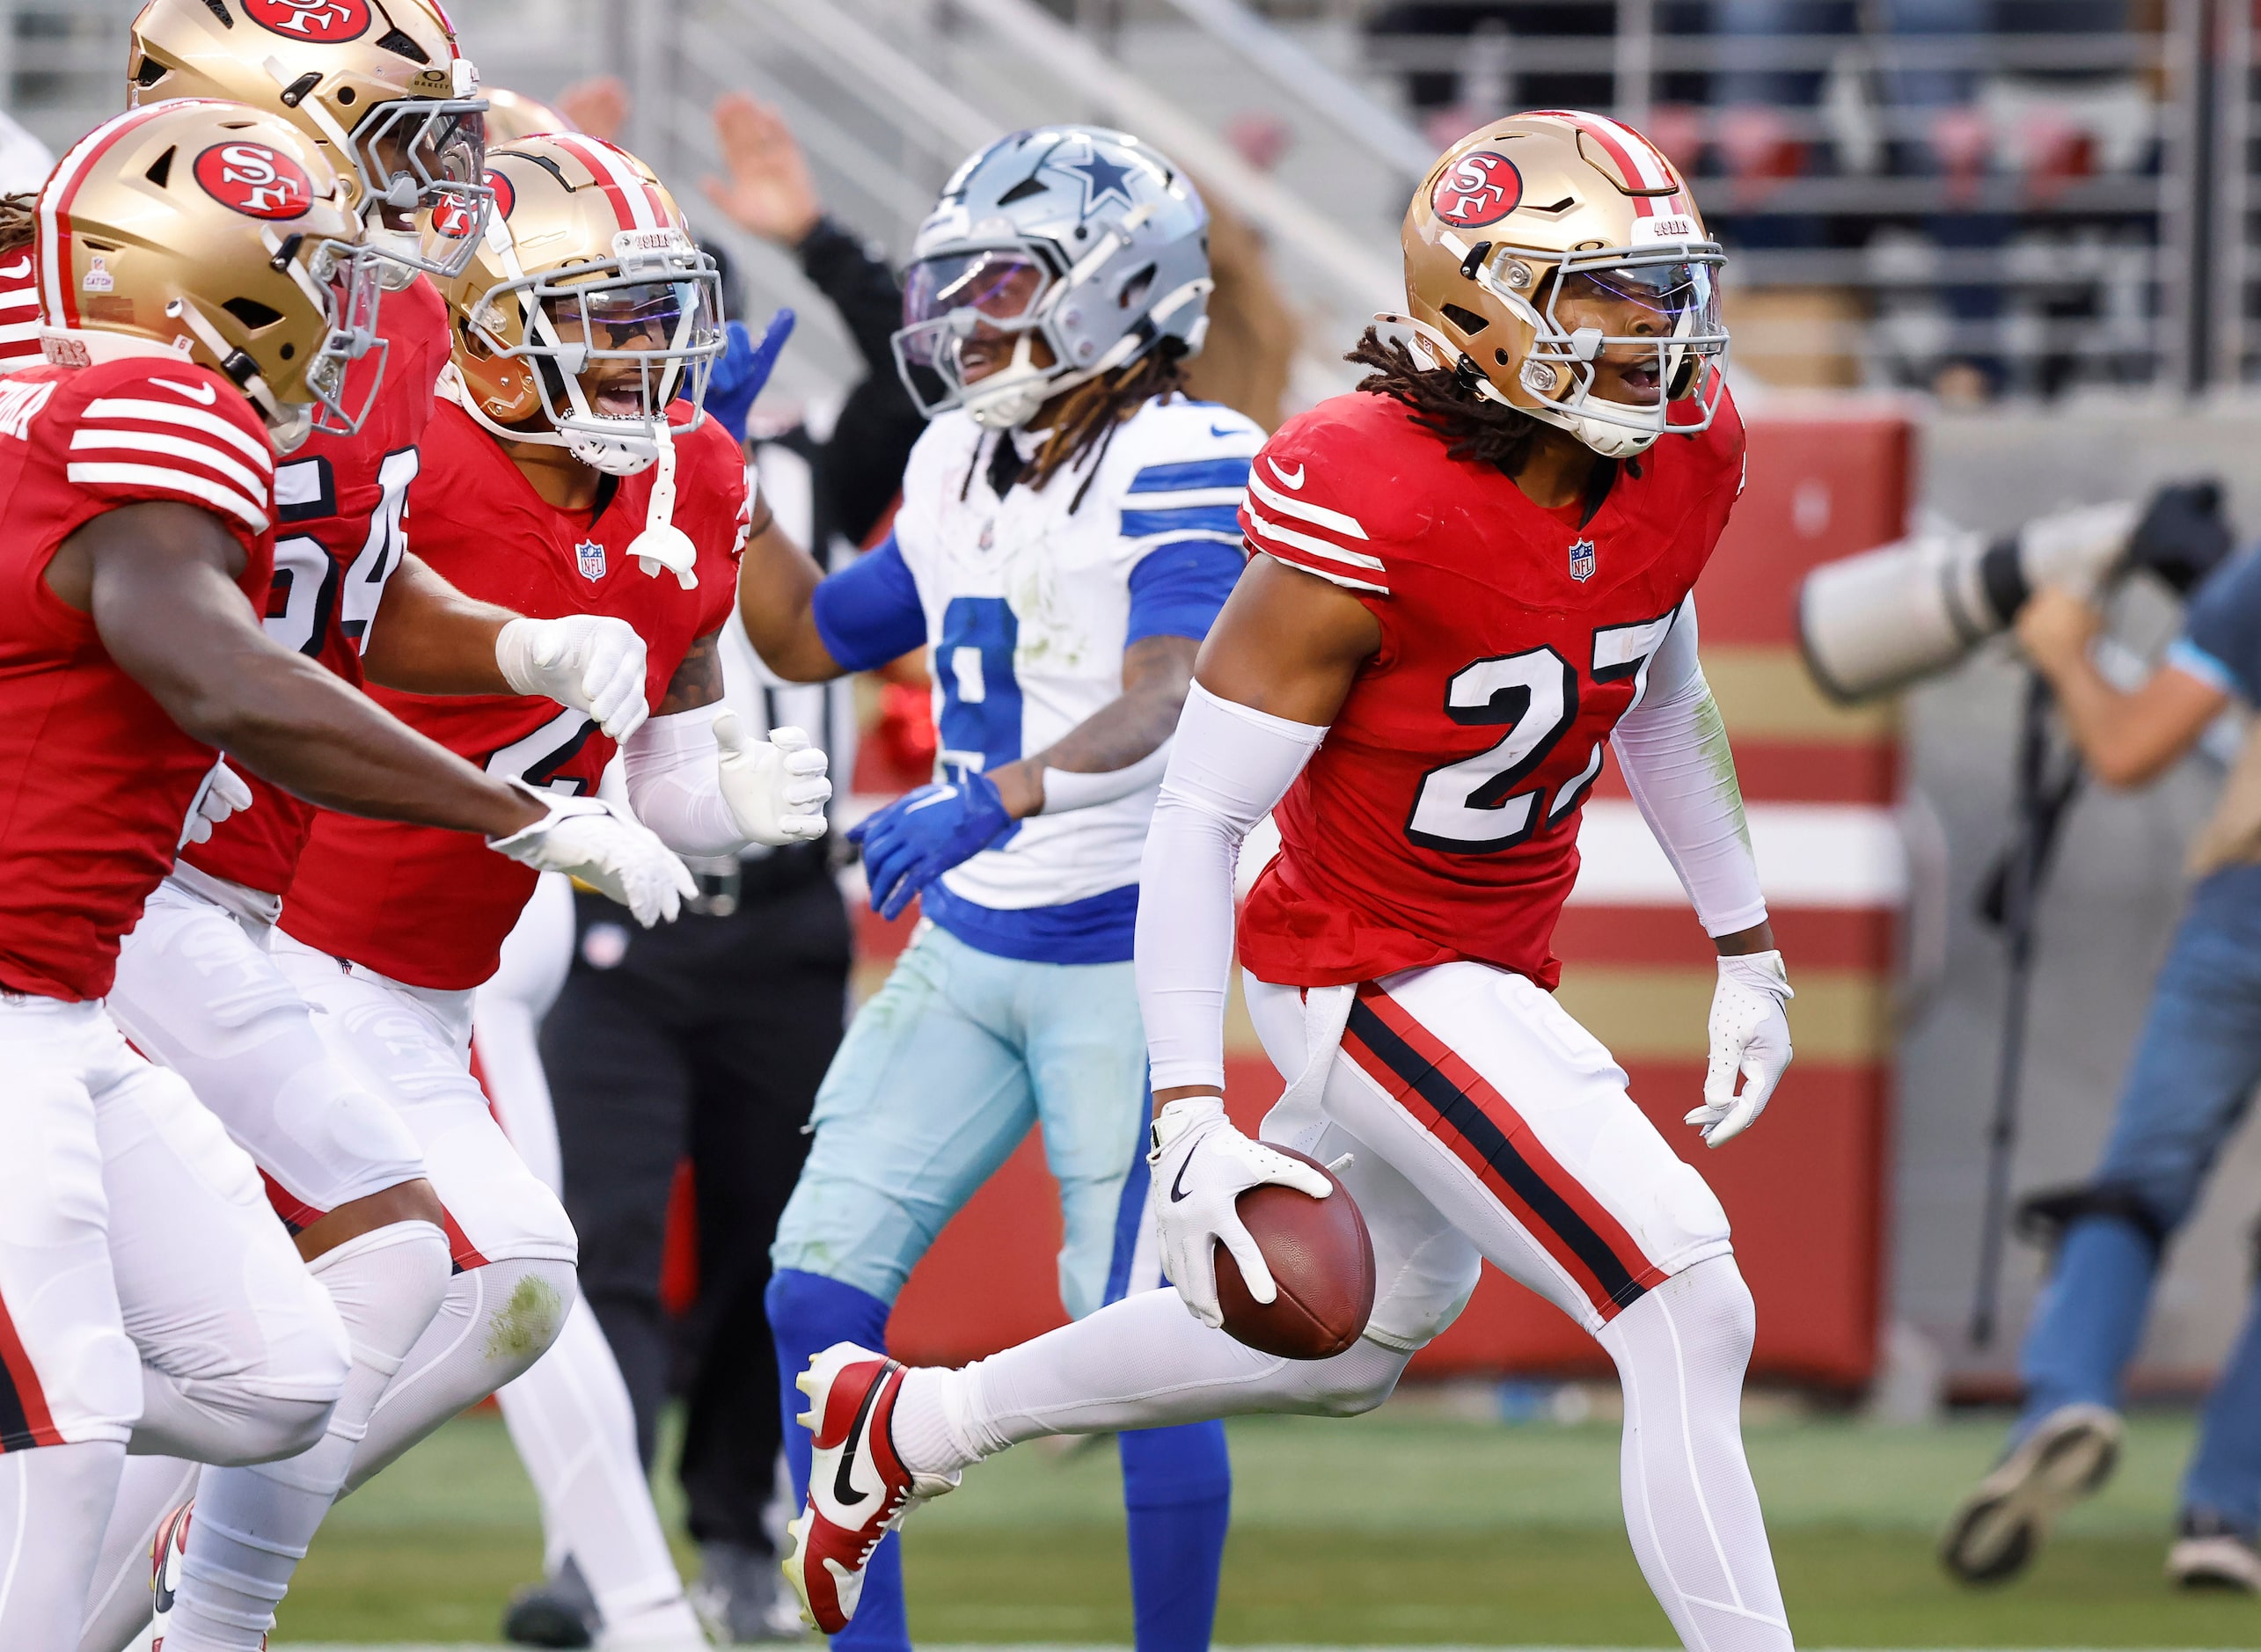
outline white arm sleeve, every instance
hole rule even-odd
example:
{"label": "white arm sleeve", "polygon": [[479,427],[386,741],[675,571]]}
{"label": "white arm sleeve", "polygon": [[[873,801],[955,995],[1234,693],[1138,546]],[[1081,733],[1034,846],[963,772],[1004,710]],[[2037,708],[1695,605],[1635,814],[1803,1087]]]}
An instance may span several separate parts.
{"label": "white arm sleeve", "polygon": [[1137,981],[1155,1090],[1189,1085],[1223,1085],[1223,1028],[1233,944],[1235,866],[1241,839],[1276,806],[1325,736],[1327,729],[1277,718],[1213,696],[1196,683],[1190,686],[1144,853],[1135,949]]}
{"label": "white arm sleeve", "polygon": [[634,814],[678,854],[723,857],[738,852],[749,841],[739,830],[721,789],[718,752],[713,726],[720,703],[648,720],[621,750],[628,798]]}
{"label": "white arm sleeve", "polygon": [[1694,598],[1688,597],[1650,665],[1644,694],[1616,725],[1610,741],[1635,801],[1682,883],[1708,934],[1731,934],[1765,921],[1767,915],[1728,736],[1698,659],[1698,631]]}
{"label": "white arm sleeve", "polygon": [[1161,780],[1169,761],[1171,745],[1167,738],[1155,750],[1123,768],[1104,772],[1070,771],[1045,766],[1042,775],[1045,800],[1039,815],[1051,815],[1094,807],[1132,794]]}

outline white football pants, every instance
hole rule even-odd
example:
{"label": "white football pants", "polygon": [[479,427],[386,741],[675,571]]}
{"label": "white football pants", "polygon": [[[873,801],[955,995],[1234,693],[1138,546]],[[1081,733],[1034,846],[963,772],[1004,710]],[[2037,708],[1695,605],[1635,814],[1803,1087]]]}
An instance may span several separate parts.
{"label": "white football pants", "polygon": [[1250,1012],[1270,1057],[1291,1081],[1304,1071],[1306,1027],[1343,1033],[1317,1085],[1272,1112],[1262,1134],[1325,1161],[1354,1155],[1340,1173],[1367,1221],[1377,1256],[1377,1303],[1365,1339],[1333,1360],[1299,1363],[1262,1355],[1197,1323],[1170,1292],[1139,1295],[960,1371],[920,1371],[906,1385],[896,1412],[896,1443],[914,1468],[948,1470],[1036,1435],[1164,1426],[1257,1411],[1355,1414],[1386,1399],[1411,1352],[1446,1327],[1465,1304],[1482,1258],[1555,1303],[1595,1334],[1619,1366],[1627,1406],[1621,1473],[1629,1533],[1645,1575],[1690,1652],[1789,1652],[1791,1641],[1739,1435],[1739,1397],[1754,1321],[1718,1202],[1631,1101],[1614,1061],[1548,995],[1520,976],[1465,961],[1406,972],[1360,987],[1350,1003],[1248,981]]}
{"label": "white football pants", "polygon": [[[588,1305],[576,1301],[555,1344],[525,1373],[496,1393],[509,1430],[541,1501],[545,1569],[553,1575],[570,1554],[591,1590],[608,1634],[648,1640],[665,1634],[692,1641],[698,1635],[637,1450],[633,1403],[611,1350]],[[473,1047],[487,1093],[511,1142],[552,1192],[561,1193],[561,1165],[552,1100],[538,1052],[538,1032],[570,968],[576,923],[569,879],[546,874],[503,947],[498,972],[474,997]]]}
{"label": "white football pants", "polygon": [[[348,1376],[344,1328],[268,1209],[254,1167],[178,1078],[133,1052],[99,1004],[0,993],[0,1068],[11,1075],[11,1151],[0,1156],[0,1453],[24,1456],[0,1476],[0,1497],[40,1500],[25,1533],[37,1532],[32,1557],[68,1554],[69,1565],[18,1566],[0,1612],[0,1646],[46,1648],[61,1624],[74,1642],[125,1449],[238,1464],[293,1454],[318,1438]],[[39,1466],[28,1459],[68,1444],[112,1449],[60,1451]]]}

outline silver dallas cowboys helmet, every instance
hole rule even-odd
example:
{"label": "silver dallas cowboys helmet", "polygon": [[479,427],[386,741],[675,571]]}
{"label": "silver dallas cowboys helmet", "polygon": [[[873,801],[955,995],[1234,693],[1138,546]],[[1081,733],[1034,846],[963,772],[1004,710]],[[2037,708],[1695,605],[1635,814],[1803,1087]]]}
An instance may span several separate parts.
{"label": "silver dallas cowboys helmet", "polygon": [[[904,283],[904,326],[892,336],[899,374],[925,417],[962,406],[985,429],[1019,427],[1052,397],[1163,347],[1190,356],[1203,343],[1210,289],[1206,209],[1190,183],[1156,150],[1123,133],[1091,126],[1050,126],[1008,135],[961,165],[916,237]],[[1015,340],[1010,361],[969,384],[961,374],[961,347],[977,334]],[[1048,347],[1051,361],[1038,364],[1037,341]]]}

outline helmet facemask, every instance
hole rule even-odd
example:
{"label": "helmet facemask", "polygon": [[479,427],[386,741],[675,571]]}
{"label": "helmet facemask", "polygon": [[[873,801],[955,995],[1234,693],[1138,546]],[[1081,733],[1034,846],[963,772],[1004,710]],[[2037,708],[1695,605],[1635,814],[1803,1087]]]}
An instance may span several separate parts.
{"label": "helmet facemask", "polygon": [[[1054,394],[1066,367],[1045,323],[1065,285],[1045,248],[1021,243],[970,251],[955,251],[918,261],[905,273],[903,326],[891,340],[900,373],[922,416],[928,418],[961,406],[984,428],[1013,428],[1025,422]],[[1040,342],[1047,360],[1036,360]]]}
{"label": "helmet facemask", "polygon": [[654,462],[669,439],[667,409],[680,392],[689,398],[697,424],[713,365],[727,348],[717,266],[682,230],[618,231],[612,259],[536,276],[519,276],[493,288],[467,320],[470,334],[490,356],[529,362],[549,430],[501,430],[509,439],[565,446],[579,461],[615,475],[634,474]]}

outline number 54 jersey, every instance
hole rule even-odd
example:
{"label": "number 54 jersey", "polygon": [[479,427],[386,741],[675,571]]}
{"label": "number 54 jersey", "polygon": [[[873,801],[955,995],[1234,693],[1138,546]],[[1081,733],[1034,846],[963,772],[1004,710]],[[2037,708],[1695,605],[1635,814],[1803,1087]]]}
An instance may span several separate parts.
{"label": "number 54 jersey", "polygon": [[1252,889],[1239,925],[1241,960],[1262,981],[1298,986],[1343,984],[1455,959],[1490,963],[1552,989],[1560,976],[1550,938],[1578,869],[1577,824],[1613,727],[1644,691],[1647,666],[1715,548],[1742,483],[1744,431],[1731,402],[1702,433],[1664,435],[1645,456],[1621,464],[1598,509],[1540,508],[1496,467],[1450,458],[1445,443],[1391,398],[1364,393],[1331,398],[1281,428],[1255,463],[1240,520],[1249,547],[1352,591],[1379,622],[1382,647],[1363,667],[1323,743],[1274,813],[1284,846]]}

